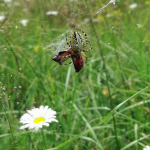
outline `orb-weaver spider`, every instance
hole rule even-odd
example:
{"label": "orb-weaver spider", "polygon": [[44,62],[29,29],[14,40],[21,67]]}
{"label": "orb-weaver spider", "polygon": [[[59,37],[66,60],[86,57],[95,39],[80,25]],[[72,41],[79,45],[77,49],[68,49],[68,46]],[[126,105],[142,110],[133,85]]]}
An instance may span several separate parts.
{"label": "orb-weaver spider", "polygon": [[[60,51],[55,57],[54,56],[52,60],[56,61],[57,62],[61,65],[66,65],[62,63],[67,60],[67,59],[71,57],[72,58],[72,62],[68,63],[71,64],[73,61],[74,67],[76,72],[79,72],[83,67],[83,60],[81,54],[86,58],[86,62],[87,60],[87,56],[83,53],[89,51],[91,48],[92,50],[92,45],[90,43],[87,39],[87,37],[86,33],[85,33],[79,29],[78,30],[84,34],[85,38],[85,40],[82,36],[78,31],[74,31],[71,36],[70,39],[71,37],[71,39],[69,43],[66,36],[67,45],[69,46],[69,47],[67,51]],[[90,48],[89,48],[86,50],[85,51],[86,46],[89,42],[90,46]]]}

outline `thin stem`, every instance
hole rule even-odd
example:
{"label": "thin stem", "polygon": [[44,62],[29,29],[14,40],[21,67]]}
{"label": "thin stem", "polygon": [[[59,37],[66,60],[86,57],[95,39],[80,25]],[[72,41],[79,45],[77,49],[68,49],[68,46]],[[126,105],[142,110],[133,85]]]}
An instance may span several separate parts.
{"label": "thin stem", "polygon": [[[32,144],[32,148],[34,149],[34,145],[31,137],[29,133],[28,132],[29,137],[29,141],[30,140]],[[29,147],[30,149],[30,146]]]}
{"label": "thin stem", "polygon": [[1,101],[0,102],[0,103],[5,113],[7,120],[9,124],[10,130],[12,134],[10,135],[12,135],[12,139],[14,139],[14,138],[11,125],[7,115],[6,112],[6,111]]}
{"label": "thin stem", "polygon": [[[110,103],[111,109],[112,111],[113,109],[113,105],[111,95],[109,84],[108,76],[108,72],[106,68],[105,61],[103,53],[103,51],[100,44],[98,35],[97,35],[96,31],[92,18],[88,2],[86,1],[88,0],[85,0],[87,8],[88,11],[91,19],[90,20],[94,33],[96,37],[97,41],[100,51],[103,63],[103,67],[105,72],[106,78],[106,82],[109,94]],[[117,150],[120,150],[119,142],[117,136],[116,125],[114,115],[112,115],[113,121],[113,123],[115,135],[117,146]]]}
{"label": "thin stem", "polygon": [[41,145],[41,149],[43,150],[44,149],[42,144],[39,138],[37,133],[36,132],[37,139],[38,137],[39,142]]}
{"label": "thin stem", "polygon": [[18,58],[17,58],[16,54],[11,46],[11,45],[7,39],[4,40],[8,43],[8,44],[10,48],[10,49],[14,55],[18,69],[18,71],[20,67],[19,66]]}
{"label": "thin stem", "polygon": [[42,133],[44,144],[46,150],[46,145],[44,133],[42,128],[41,130]]}

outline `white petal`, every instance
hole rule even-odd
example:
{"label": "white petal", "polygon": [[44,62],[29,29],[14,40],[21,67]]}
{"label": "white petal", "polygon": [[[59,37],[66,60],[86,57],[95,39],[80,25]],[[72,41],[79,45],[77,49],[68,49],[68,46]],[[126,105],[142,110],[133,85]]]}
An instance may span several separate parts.
{"label": "white petal", "polygon": [[45,106],[43,110],[42,118],[43,117],[45,117],[47,113],[48,109],[48,106]]}
{"label": "white petal", "polygon": [[49,118],[55,115],[56,115],[56,111],[55,111],[48,109],[47,114],[46,112],[45,118]]}
{"label": "white petal", "polygon": [[28,118],[28,116],[31,116],[27,113],[23,114],[24,115],[20,118]]}
{"label": "white petal", "polygon": [[44,121],[43,125],[48,126],[49,126],[49,123],[45,123]]}
{"label": "white petal", "polygon": [[47,111],[48,107],[46,105],[45,108],[44,106],[42,110],[40,110],[41,114],[40,112],[41,117],[45,118],[45,115]]}
{"label": "white petal", "polygon": [[27,113],[25,114],[20,118],[24,119],[33,118],[32,116]]}
{"label": "white petal", "polygon": [[43,127],[43,123],[39,123],[41,124],[38,124],[39,128],[42,128]]}
{"label": "white petal", "polygon": [[30,130],[36,127],[34,126],[29,126],[29,128]]}
{"label": "white petal", "polygon": [[30,125],[31,124],[27,124],[22,126],[21,125],[20,129],[24,129],[29,127]]}
{"label": "white petal", "polygon": [[147,147],[142,150],[150,150],[150,146],[145,146]]}
{"label": "white petal", "polygon": [[34,123],[32,122],[27,120],[25,121],[20,121],[20,123],[26,124],[30,123],[29,124]]}
{"label": "white petal", "polygon": [[21,118],[20,121],[24,121],[28,120],[29,121],[33,121],[34,118],[32,117],[28,114],[24,114]]}
{"label": "white petal", "polygon": [[44,108],[44,106],[42,104],[39,109],[40,109],[41,112]]}
{"label": "white petal", "polygon": [[35,128],[36,133],[39,129],[39,127],[37,125]]}
{"label": "white petal", "polygon": [[48,122],[51,123],[52,121],[57,122],[59,121],[53,118],[50,119],[48,119],[44,122]]}
{"label": "white petal", "polygon": [[27,110],[27,111],[32,117],[34,115],[34,111],[32,110]]}
{"label": "white petal", "polygon": [[47,120],[51,119],[55,119],[57,117],[55,116],[49,116],[45,117],[45,120],[49,119]]}
{"label": "white petal", "polygon": [[40,113],[41,113],[39,109],[37,108],[35,108],[34,111],[34,115],[33,116],[35,119],[40,117]]}
{"label": "white petal", "polygon": [[150,147],[148,146],[146,146],[147,150],[150,150]]}

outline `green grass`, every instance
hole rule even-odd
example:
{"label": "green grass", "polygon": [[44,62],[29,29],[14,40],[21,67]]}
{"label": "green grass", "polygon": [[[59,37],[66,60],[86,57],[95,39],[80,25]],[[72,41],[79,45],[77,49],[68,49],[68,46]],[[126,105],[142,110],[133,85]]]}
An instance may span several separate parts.
{"label": "green grass", "polygon": [[[150,143],[150,103],[149,85],[150,77],[150,47],[150,32],[149,28],[150,20],[150,6],[143,0],[122,2],[117,0],[116,5],[110,4],[100,13],[94,16],[97,10],[107,4],[110,1],[94,1],[90,0],[84,1],[51,1],[47,0],[39,1],[23,1],[19,0],[20,6],[14,6],[13,2],[9,8],[2,0],[0,4],[4,4],[1,11],[7,16],[7,19],[0,22],[0,99],[0,149],[32,149],[36,150],[47,149],[76,150],[129,150],[133,149],[138,150],[142,149]],[[92,45],[93,49],[86,53],[88,60],[81,71],[76,74],[72,65],[60,66],[55,62],[50,59],[55,56],[58,51],[65,50],[66,45],[65,40],[65,34],[70,30],[71,26],[78,27],[88,35],[88,39]],[[59,123],[52,122],[49,127],[44,127],[42,131],[35,133],[29,130],[23,131],[19,129],[22,124],[19,121],[21,116],[25,113],[26,109],[31,109],[41,105],[48,106],[57,112],[57,119]],[[27,26],[23,27],[19,22],[22,18],[29,20]],[[57,16],[51,15],[47,16],[46,11],[59,11]],[[128,6],[135,1],[138,5],[133,11]],[[24,7],[28,9],[28,12],[23,11]],[[86,22],[85,19],[90,19],[92,15],[92,19]],[[141,25],[140,29],[137,24]],[[54,50],[56,45],[57,51]]]}

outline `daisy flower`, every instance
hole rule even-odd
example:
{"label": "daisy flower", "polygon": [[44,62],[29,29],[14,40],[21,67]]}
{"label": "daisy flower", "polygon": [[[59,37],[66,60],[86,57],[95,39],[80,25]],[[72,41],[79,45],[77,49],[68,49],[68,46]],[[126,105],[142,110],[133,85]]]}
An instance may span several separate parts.
{"label": "daisy flower", "polygon": [[3,21],[5,17],[6,16],[0,15],[0,21]]}
{"label": "daisy flower", "polygon": [[150,150],[150,146],[145,146],[147,147],[142,150]]}
{"label": "daisy flower", "polygon": [[46,15],[57,15],[58,13],[58,11],[48,11],[47,10]]}
{"label": "daisy flower", "polygon": [[49,106],[45,106],[45,107],[41,105],[40,108],[36,108],[29,110],[27,110],[27,114],[26,112],[23,116],[21,116],[20,122],[24,124],[24,125],[19,128],[22,129],[28,128],[31,129],[35,129],[36,132],[45,125],[45,126],[49,126],[49,123],[54,122],[52,121],[57,122],[59,121],[54,118],[56,118],[55,114],[56,116],[56,111],[54,111],[50,108],[47,107]]}
{"label": "daisy flower", "polygon": [[12,1],[10,0],[4,0],[5,3],[10,3]]}
{"label": "daisy flower", "polygon": [[23,19],[19,21],[24,27],[28,25],[27,24],[29,21],[27,19]]}
{"label": "daisy flower", "polygon": [[132,9],[136,8],[138,5],[135,3],[133,3],[129,5],[129,8]]}

